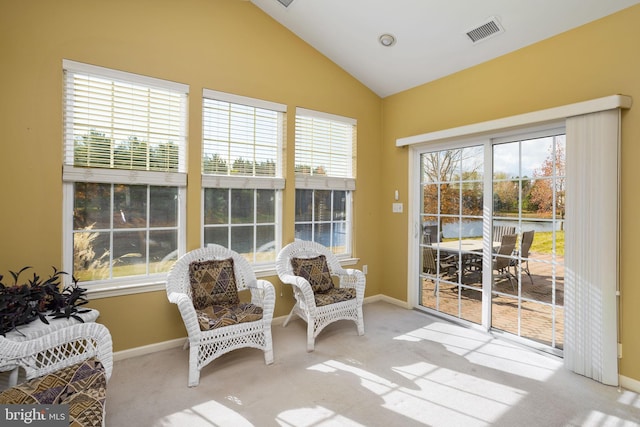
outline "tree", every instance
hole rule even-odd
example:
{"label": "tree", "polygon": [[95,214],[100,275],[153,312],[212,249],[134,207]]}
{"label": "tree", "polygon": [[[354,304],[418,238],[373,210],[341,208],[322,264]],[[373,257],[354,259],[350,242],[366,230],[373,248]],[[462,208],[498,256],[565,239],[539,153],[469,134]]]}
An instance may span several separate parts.
{"label": "tree", "polygon": [[540,168],[534,171],[534,182],[531,188],[530,196],[531,202],[537,206],[537,212],[545,217],[549,217],[553,214],[554,200],[555,195],[555,201],[556,215],[564,219],[565,207],[565,174],[566,154],[563,146],[557,145],[555,149],[552,147],[547,158],[545,159]]}

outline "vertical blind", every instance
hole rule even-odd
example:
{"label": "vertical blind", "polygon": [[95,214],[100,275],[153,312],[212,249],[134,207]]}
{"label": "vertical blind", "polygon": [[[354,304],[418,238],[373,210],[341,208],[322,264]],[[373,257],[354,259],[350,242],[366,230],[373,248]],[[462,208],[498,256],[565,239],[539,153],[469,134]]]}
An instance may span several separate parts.
{"label": "vertical blind", "polygon": [[64,72],[64,166],[164,172],[186,172],[185,161],[187,102],[188,86],[181,84],[65,60],[63,64]]}
{"label": "vertical blind", "polygon": [[567,178],[565,253],[566,284],[565,293],[565,334],[564,361],[568,369],[608,385],[618,385],[617,324],[619,197],[620,109],[614,109],[566,118],[567,150],[566,174]]}

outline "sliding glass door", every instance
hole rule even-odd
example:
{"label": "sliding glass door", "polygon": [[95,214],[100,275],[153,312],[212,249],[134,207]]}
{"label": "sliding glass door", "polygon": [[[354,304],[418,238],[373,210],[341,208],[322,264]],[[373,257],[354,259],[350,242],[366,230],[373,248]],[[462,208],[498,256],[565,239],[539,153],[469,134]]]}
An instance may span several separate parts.
{"label": "sliding glass door", "polygon": [[558,353],[563,347],[564,258],[565,138],[563,130],[553,130],[542,133],[482,141],[476,145],[423,151],[419,152],[420,186],[418,255],[419,259],[419,305],[430,311],[517,336]]}

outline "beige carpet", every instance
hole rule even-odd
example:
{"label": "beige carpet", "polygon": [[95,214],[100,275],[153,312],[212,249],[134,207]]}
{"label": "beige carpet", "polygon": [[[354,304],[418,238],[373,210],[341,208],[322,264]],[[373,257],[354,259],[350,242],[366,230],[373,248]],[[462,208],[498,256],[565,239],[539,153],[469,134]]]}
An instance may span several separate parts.
{"label": "beige carpet", "polygon": [[188,351],[178,348],[116,362],[108,387],[107,427],[152,426],[423,426],[640,426],[640,395],[604,385],[564,370],[561,359],[531,351],[483,333],[449,323],[420,312],[408,310],[383,302],[365,304],[365,336],[358,337],[354,322],[341,321],[330,326],[317,338],[315,353],[305,352],[305,323],[299,319],[291,322],[286,329],[279,325],[273,327],[275,363],[266,367],[262,352],[252,349],[239,350],[225,355],[203,369],[199,387],[187,388]]}

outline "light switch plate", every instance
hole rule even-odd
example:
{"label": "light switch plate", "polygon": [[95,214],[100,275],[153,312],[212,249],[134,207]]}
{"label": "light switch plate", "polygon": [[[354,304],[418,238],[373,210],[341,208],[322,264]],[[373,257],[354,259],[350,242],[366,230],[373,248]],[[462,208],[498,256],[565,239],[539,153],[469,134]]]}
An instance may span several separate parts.
{"label": "light switch plate", "polygon": [[403,211],[403,203],[393,203],[392,208],[392,212],[395,213],[402,213]]}

